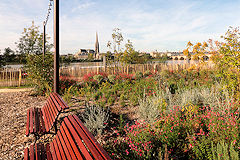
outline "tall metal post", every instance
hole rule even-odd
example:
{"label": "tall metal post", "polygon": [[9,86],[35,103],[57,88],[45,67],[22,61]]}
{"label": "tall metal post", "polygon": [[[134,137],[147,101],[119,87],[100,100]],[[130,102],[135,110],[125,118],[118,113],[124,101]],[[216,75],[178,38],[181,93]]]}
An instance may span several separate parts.
{"label": "tall metal post", "polygon": [[45,35],[46,37],[45,32],[46,25],[44,20],[43,25],[43,61],[44,63],[45,50],[46,52],[45,46],[46,40]]}
{"label": "tall metal post", "polygon": [[54,58],[54,91],[55,93],[59,93],[59,0],[54,0],[54,45],[55,49]]}

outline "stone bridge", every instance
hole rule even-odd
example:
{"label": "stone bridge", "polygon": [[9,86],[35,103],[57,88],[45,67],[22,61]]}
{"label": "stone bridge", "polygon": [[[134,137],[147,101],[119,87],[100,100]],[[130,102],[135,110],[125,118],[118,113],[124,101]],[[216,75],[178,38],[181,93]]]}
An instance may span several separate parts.
{"label": "stone bridge", "polygon": [[[173,55],[169,57],[173,58],[171,59],[174,60],[187,60],[187,56],[183,55]],[[209,58],[213,55],[209,54],[205,54],[204,56],[204,60],[209,60]]]}

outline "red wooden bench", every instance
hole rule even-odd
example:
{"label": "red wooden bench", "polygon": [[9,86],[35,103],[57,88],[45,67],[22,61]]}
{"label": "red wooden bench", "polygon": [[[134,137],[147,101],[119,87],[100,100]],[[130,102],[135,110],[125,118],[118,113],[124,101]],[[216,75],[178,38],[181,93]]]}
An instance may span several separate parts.
{"label": "red wooden bench", "polygon": [[47,98],[47,103],[41,108],[32,108],[28,109],[27,113],[26,132],[26,136],[30,136],[28,135],[33,134],[36,136],[38,136],[49,132],[53,125],[57,125],[56,124],[55,122],[59,114],[59,113],[68,108],[70,108],[68,106],[57,93],[51,93],[48,99]]}
{"label": "red wooden bench", "polygon": [[72,159],[77,160],[85,159],[89,160],[96,159],[98,160],[111,159],[107,153],[98,143],[93,136],[87,129],[76,115],[69,115],[71,116],[65,117],[57,133],[52,142],[46,144],[46,145],[39,143],[34,144],[30,145],[30,148],[26,148],[24,152],[24,160],[41,160],[45,159],[52,160],[61,160],[59,159],[68,160]]}

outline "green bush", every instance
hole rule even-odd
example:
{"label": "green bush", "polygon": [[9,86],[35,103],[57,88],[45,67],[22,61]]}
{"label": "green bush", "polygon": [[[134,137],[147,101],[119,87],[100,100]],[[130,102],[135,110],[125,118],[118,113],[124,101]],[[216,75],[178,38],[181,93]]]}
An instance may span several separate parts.
{"label": "green bush", "polygon": [[136,72],[135,77],[136,80],[139,80],[143,78],[143,73],[141,72]]}

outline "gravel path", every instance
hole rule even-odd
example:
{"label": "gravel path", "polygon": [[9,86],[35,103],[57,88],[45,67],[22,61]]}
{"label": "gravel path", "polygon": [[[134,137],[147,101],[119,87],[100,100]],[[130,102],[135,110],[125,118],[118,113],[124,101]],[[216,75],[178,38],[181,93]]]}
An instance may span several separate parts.
{"label": "gravel path", "polygon": [[23,152],[25,147],[35,141],[34,140],[33,137],[26,137],[25,134],[25,129],[26,117],[27,109],[31,107],[42,107],[47,99],[44,97],[38,97],[30,96],[30,92],[28,91],[24,91],[18,92],[11,90],[13,91],[10,91],[0,92],[0,160],[22,159],[23,157]]}

